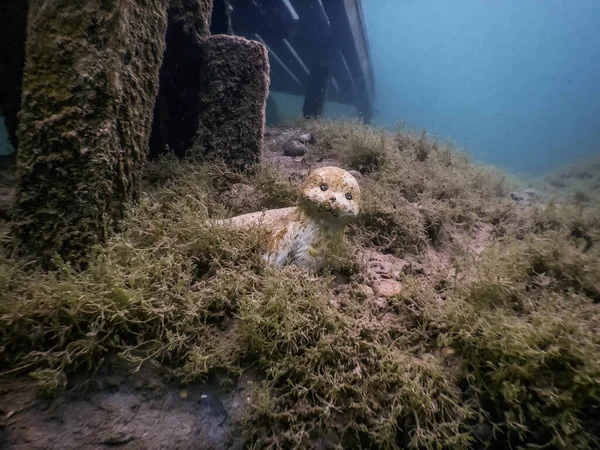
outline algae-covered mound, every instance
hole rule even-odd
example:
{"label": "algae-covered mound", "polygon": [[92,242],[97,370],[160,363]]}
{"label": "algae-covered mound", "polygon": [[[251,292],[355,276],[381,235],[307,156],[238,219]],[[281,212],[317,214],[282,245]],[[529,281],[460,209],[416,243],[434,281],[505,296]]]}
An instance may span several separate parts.
{"label": "algae-covered mound", "polygon": [[[600,446],[600,323],[597,303],[600,299],[599,212],[590,204],[570,206],[564,198],[517,209],[501,172],[474,164],[463,154],[417,133],[382,131],[349,122],[308,121],[300,125],[316,137],[305,159],[308,164],[330,164],[333,160],[356,172],[365,197],[364,214],[349,234],[348,246],[332,259],[332,267],[317,276],[289,267],[280,271],[263,266],[261,232],[226,231],[205,226],[206,218],[292,204],[301,178],[284,158],[286,170],[265,164],[249,175],[234,174],[222,166],[167,159],[148,165],[145,196],[127,214],[122,232],[95,249],[89,267],[81,274],[65,269],[40,274],[5,256],[0,269],[0,364],[14,376],[30,374],[47,393],[66,386],[71,374],[85,370],[93,373],[108,355],[118,354],[135,368],[153,360],[184,384],[217,375],[225,387],[249,370],[257,376],[240,429],[249,448],[415,448],[424,449],[511,448],[586,449]],[[390,294],[381,288],[382,279],[400,287]]]}

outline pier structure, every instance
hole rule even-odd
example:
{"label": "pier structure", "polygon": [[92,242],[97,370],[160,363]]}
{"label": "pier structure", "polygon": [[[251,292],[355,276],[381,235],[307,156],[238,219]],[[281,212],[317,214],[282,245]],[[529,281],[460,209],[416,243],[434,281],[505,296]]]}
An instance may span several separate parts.
{"label": "pier structure", "polygon": [[372,65],[363,14],[361,0],[230,0],[231,27],[234,34],[262,42],[268,49],[270,65],[270,90],[304,97],[303,115],[306,119],[321,116],[326,101],[355,106],[365,123],[371,123],[375,93]]}

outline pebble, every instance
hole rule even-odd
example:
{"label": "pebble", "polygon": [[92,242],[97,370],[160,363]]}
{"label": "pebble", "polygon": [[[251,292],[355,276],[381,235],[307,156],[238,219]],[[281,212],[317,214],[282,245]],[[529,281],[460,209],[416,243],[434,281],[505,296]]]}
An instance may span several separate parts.
{"label": "pebble", "polygon": [[289,142],[284,146],[284,150],[283,152],[285,156],[293,157],[297,157],[304,156],[307,150],[306,145],[301,142],[295,140],[290,142]]}

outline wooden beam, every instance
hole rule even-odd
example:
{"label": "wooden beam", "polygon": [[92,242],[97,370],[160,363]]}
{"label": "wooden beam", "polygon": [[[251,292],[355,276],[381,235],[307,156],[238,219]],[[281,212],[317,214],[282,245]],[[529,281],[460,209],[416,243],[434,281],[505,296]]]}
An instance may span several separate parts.
{"label": "wooden beam", "polygon": [[344,5],[352,37],[353,37],[362,75],[364,79],[365,87],[369,98],[374,99],[375,92],[374,87],[373,73],[369,47],[363,15],[362,6],[359,0],[344,0]]}
{"label": "wooden beam", "polygon": [[278,64],[278,66],[286,72],[288,76],[288,79],[290,79],[299,86],[302,86],[302,81],[279,56],[275,51],[272,46],[267,43],[258,33],[254,33],[254,40],[257,40],[267,47],[269,58]]}
{"label": "wooden beam", "polygon": [[[333,36],[330,20],[323,3],[317,0],[229,0],[233,7],[232,22],[234,34],[258,41],[257,33],[270,49],[271,71],[272,76],[270,88],[275,91],[304,96],[307,92],[310,69],[316,64],[314,60],[323,48],[328,48],[333,51],[339,48],[338,41],[347,42],[350,47],[355,46],[348,24],[343,30],[344,36]],[[336,55],[331,64],[330,73],[331,80],[327,85],[326,100],[355,106],[370,103],[360,102],[354,79],[358,77],[359,68],[355,63],[350,70],[342,61],[340,55]],[[336,0],[341,8],[344,0]],[[353,61],[357,59],[353,56],[348,56]],[[348,53],[348,49],[344,48],[344,52]],[[321,90],[317,87],[315,93]]]}
{"label": "wooden beam", "polygon": [[307,81],[303,111],[304,118],[317,117],[322,114],[325,101],[328,99],[342,102],[348,99],[344,92],[340,91],[338,83],[332,84],[333,62],[333,51],[331,47],[332,33],[329,21],[320,0],[290,0],[298,14],[300,23],[293,39],[293,45],[298,49],[297,54],[302,54],[301,58],[310,64],[310,74]]}
{"label": "wooden beam", "polygon": [[313,60],[307,85],[303,109],[303,114],[305,118],[315,118],[321,116],[326,98],[327,88],[330,82],[333,56],[331,47],[324,46],[321,51],[316,54]]}

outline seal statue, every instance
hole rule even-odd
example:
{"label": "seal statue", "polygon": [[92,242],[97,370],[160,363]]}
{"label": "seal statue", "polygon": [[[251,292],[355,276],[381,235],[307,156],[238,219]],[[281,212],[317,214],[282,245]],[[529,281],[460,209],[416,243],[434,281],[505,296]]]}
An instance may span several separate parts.
{"label": "seal statue", "polygon": [[289,264],[314,271],[322,268],[326,257],[332,246],[340,243],[344,238],[346,225],[353,219],[357,217],[360,211],[360,188],[356,179],[348,172],[340,168],[328,166],[318,168],[311,172],[300,188],[300,198],[298,206],[268,210],[240,215],[227,219],[210,222],[217,225],[239,228],[250,228],[257,225],[268,230],[267,253],[263,256],[267,262],[281,268]]}

